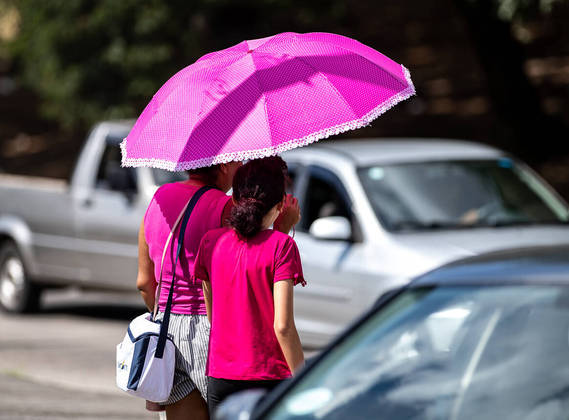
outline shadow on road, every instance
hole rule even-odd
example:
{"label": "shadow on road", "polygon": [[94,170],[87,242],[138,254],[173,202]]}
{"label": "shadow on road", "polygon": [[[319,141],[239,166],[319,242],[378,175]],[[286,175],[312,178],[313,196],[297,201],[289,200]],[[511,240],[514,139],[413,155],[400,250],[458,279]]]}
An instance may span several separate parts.
{"label": "shadow on road", "polygon": [[48,290],[43,293],[40,309],[35,315],[67,315],[110,320],[130,320],[146,311],[147,310],[142,301],[141,297],[137,293],[126,294],[107,292],[95,292],[71,290]]}
{"label": "shadow on road", "polygon": [[71,304],[51,305],[49,307],[41,309],[37,314],[61,314],[111,320],[130,320],[144,312],[145,310],[144,305],[110,305],[93,303],[91,304],[87,304],[75,305]]}

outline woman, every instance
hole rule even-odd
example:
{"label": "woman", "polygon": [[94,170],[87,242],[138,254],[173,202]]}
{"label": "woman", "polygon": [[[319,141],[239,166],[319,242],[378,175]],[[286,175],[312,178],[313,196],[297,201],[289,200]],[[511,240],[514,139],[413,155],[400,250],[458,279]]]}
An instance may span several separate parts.
{"label": "woman", "polygon": [[259,387],[271,389],[305,363],[303,353],[293,316],[293,285],[304,282],[298,249],[293,239],[287,235],[269,228],[279,216],[285,200],[285,177],[282,170],[284,163],[281,158],[266,158],[251,161],[237,170],[233,184],[233,207],[228,227],[214,230],[207,233],[202,240],[194,268],[195,277],[202,281],[208,317],[211,323],[211,330],[208,363],[208,406],[211,415],[225,397],[240,390]]}
{"label": "woman", "polygon": [[[242,165],[239,161],[210,167],[191,171],[189,180],[165,185],[159,188],[150,203],[139,230],[139,265],[137,286],[149,310],[153,310],[157,285],[164,246],[171,229],[182,209],[196,191],[207,184],[216,188],[206,192],[199,200],[192,213],[186,229],[183,252],[175,269],[176,277],[169,329],[169,333],[176,345],[176,365],[173,388],[168,401],[164,402],[168,419],[208,419],[206,402],[207,384],[205,373],[209,335],[209,323],[206,318],[206,310],[201,285],[191,274],[200,241],[207,231],[223,226],[231,212],[232,202],[226,192],[230,189],[236,170]],[[160,291],[158,320],[162,318],[173,274],[171,253],[167,252],[164,262],[162,287]],[[295,200],[289,197],[287,212],[277,222],[277,227],[286,233],[291,228],[298,212],[298,206]],[[174,236],[172,245],[175,249],[177,240]]]}

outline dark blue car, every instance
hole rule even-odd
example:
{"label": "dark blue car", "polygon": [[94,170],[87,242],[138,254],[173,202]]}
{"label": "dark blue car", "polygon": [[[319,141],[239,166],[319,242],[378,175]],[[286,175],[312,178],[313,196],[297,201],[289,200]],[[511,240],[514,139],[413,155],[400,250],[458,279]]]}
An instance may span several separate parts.
{"label": "dark blue car", "polygon": [[217,414],[224,419],[388,419],[472,419],[531,420],[569,419],[569,247],[541,247],[489,254],[455,262],[418,278],[408,286],[384,297],[365,315],[294,378],[267,395],[252,391],[229,398]]}

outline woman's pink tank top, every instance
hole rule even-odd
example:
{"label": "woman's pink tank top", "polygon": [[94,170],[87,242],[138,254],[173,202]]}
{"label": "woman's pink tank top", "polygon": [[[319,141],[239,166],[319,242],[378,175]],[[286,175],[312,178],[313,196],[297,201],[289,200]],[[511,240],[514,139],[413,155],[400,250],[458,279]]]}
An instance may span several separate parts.
{"label": "woman's pink tank top", "polygon": [[[200,199],[193,210],[186,229],[184,240],[184,249],[181,254],[176,267],[176,278],[173,297],[172,313],[183,314],[195,314],[206,315],[206,310],[200,281],[194,279],[193,274],[194,261],[202,238],[208,231],[222,226],[222,216],[223,210],[230,197],[218,189],[213,189],[206,192]],[[150,257],[154,264],[156,281],[159,281],[161,263],[164,246],[172,227],[185,205],[199,187],[183,183],[172,183],[164,185],[157,190],[148,207],[144,220],[145,236],[149,249]],[[179,225],[171,241],[165,257],[159,301],[159,309],[163,311],[165,307],[171,283],[173,273],[172,268],[175,261],[175,254],[177,249]]]}

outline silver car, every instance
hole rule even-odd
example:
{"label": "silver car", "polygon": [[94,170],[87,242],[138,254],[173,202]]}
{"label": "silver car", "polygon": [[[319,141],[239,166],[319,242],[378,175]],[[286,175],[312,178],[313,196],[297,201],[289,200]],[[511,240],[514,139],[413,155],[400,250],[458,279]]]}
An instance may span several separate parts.
{"label": "silver car", "polygon": [[293,188],[299,199],[302,211],[302,219],[296,230],[295,238],[298,243],[308,286],[296,289],[295,310],[297,327],[304,345],[317,347],[326,343],[386,291],[406,283],[412,278],[453,260],[485,252],[514,247],[556,244],[569,244],[568,205],[527,166],[499,150],[471,142],[432,140],[377,140],[341,141],[331,140],[282,154],[289,164],[294,183]]}

